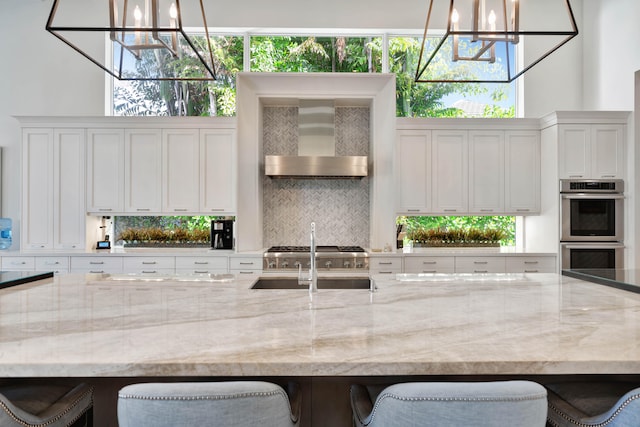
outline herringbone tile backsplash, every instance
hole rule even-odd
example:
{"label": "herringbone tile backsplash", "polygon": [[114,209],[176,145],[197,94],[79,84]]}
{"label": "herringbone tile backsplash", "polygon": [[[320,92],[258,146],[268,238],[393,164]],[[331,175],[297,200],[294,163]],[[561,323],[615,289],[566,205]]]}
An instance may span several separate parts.
{"label": "herringbone tile backsplash", "polygon": [[[266,247],[277,245],[309,245],[310,222],[316,222],[317,245],[359,245],[365,247],[369,247],[369,178],[357,179],[274,179],[263,177],[263,199],[264,243]],[[296,155],[298,139],[297,122],[297,107],[267,106],[263,112],[263,131],[264,155]],[[337,107],[335,117],[336,155],[369,155],[369,107]]]}

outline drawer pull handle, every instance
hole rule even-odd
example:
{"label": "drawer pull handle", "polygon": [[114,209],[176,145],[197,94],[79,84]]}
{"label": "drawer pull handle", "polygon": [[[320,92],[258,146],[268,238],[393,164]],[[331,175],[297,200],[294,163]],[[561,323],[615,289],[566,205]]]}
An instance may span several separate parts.
{"label": "drawer pull handle", "polygon": [[49,261],[50,262],[46,262],[45,265],[56,265],[61,264],[57,261],[53,262]]}
{"label": "drawer pull handle", "polygon": [[256,272],[250,271],[241,271],[238,273],[243,274],[253,274]]}
{"label": "drawer pull handle", "polygon": [[99,208],[98,211],[105,212],[109,212],[113,210],[112,208]]}
{"label": "drawer pull handle", "polygon": [[148,208],[137,208],[136,211],[141,212],[148,212],[152,209]]}
{"label": "drawer pull handle", "polygon": [[436,273],[436,270],[423,270],[422,273]]}
{"label": "drawer pull handle", "polygon": [[104,272],[104,270],[98,270],[100,271],[95,270],[91,270],[90,273],[99,274],[105,273]]}
{"label": "drawer pull handle", "polygon": [[194,264],[197,265],[206,265],[210,262],[206,261],[194,261]]}
{"label": "drawer pull handle", "polygon": [[525,261],[524,264],[531,264],[533,265],[538,264],[538,261]]}
{"label": "drawer pull handle", "polygon": [[148,271],[143,270],[142,273],[145,274],[154,274],[158,272],[154,270]]}
{"label": "drawer pull handle", "polygon": [[484,212],[493,212],[493,209],[482,209],[479,211]]}
{"label": "drawer pull handle", "polygon": [[531,209],[520,208],[515,210],[518,212],[529,212],[530,210]]}
{"label": "drawer pull handle", "polygon": [[437,261],[424,261],[423,264],[426,265],[433,265],[437,264]]}
{"label": "drawer pull handle", "polygon": [[221,208],[213,208],[211,209],[210,210],[210,211],[215,212],[222,212],[225,210]]}
{"label": "drawer pull handle", "polygon": [[420,212],[420,209],[407,209],[408,212]]}
{"label": "drawer pull handle", "polygon": [[488,273],[488,271],[486,270],[474,270],[474,273]]}
{"label": "drawer pull handle", "polygon": [[393,274],[393,272],[391,271],[380,271],[379,274]]}
{"label": "drawer pull handle", "polygon": [[391,265],[394,263],[390,262],[379,262],[379,265]]}
{"label": "drawer pull handle", "polygon": [[89,264],[92,265],[102,265],[105,263],[102,261],[90,261]]}
{"label": "drawer pull handle", "polygon": [[526,270],[525,268],[524,273],[536,273],[540,271],[536,270]]}
{"label": "drawer pull handle", "polygon": [[194,273],[199,274],[206,274],[210,272],[208,271],[207,271],[195,270]]}
{"label": "drawer pull handle", "polygon": [[444,209],[444,212],[457,212],[457,209]]}
{"label": "drawer pull handle", "polygon": [[174,211],[177,212],[185,212],[188,210],[185,208],[175,208]]}
{"label": "drawer pull handle", "polygon": [[485,265],[489,263],[486,261],[474,261],[474,264],[481,265]]}
{"label": "drawer pull handle", "polygon": [[143,261],[142,264],[145,265],[154,265],[157,263],[154,261]]}
{"label": "drawer pull handle", "polygon": [[252,265],[255,263],[253,262],[239,262],[240,265]]}

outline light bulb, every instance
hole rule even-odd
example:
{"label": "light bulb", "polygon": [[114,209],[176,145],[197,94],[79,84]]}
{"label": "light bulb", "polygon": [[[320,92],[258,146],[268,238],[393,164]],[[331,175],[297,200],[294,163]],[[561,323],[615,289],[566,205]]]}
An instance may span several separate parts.
{"label": "light bulb", "polygon": [[134,10],[134,17],[137,23],[139,23],[142,17],[142,13],[138,5],[137,4]]}
{"label": "light bulb", "polygon": [[172,3],[170,7],[169,12],[170,18],[175,19],[177,18],[177,9],[175,3]]}
{"label": "light bulb", "polygon": [[491,10],[488,17],[488,22],[491,26],[495,26],[496,20],[496,15],[494,11],[495,10]]}
{"label": "light bulb", "polygon": [[459,21],[459,15],[458,11],[454,8],[451,15],[451,19],[453,23],[458,23]]}

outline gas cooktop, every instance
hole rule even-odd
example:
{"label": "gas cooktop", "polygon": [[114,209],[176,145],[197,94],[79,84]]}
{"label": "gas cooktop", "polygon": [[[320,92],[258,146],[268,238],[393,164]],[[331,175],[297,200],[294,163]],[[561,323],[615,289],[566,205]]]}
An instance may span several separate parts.
{"label": "gas cooktop", "polygon": [[[333,252],[337,253],[348,252],[366,252],[363,248],[359,246],[341,246],[334,245],[330,246],[316,246],[316,252]],[[266,251],[268,252],[273,253],[277,253],[290,252],[292,253],[307,252],[307,254],[310,250],[310,246],[273,246]]]}

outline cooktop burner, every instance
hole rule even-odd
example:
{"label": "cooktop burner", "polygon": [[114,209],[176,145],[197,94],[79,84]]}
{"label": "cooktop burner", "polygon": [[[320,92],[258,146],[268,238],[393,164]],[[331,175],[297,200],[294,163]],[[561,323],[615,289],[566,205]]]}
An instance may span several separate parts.
{"label": "cooktop burner", "polygon": [[[359,246],[316,246],[316,252],[334,252],[338,253],[343,252],[365,252],[363,248]],[[266,251],[272,253],[285,252],[310,252],[310,246],[273,246]]]}

